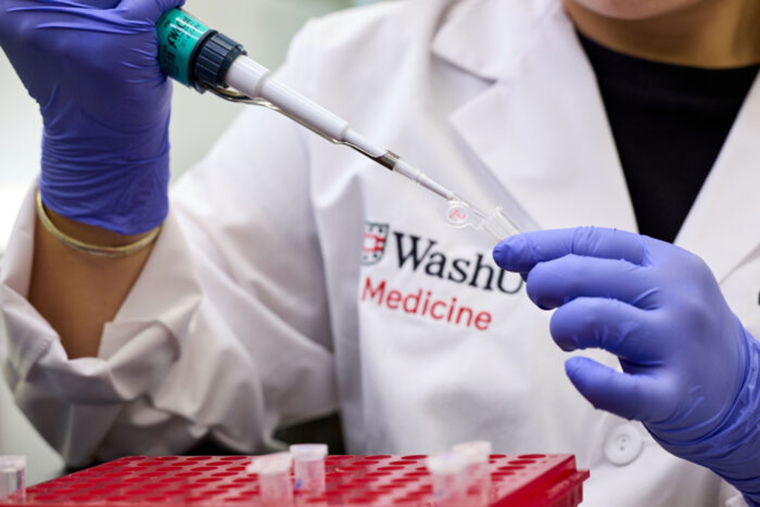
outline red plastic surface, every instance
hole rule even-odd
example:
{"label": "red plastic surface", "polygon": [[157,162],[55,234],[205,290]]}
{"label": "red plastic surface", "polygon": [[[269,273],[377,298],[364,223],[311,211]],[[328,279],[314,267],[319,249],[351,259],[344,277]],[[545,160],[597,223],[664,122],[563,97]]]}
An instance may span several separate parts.
{"label": "red plastic surface", "polygon": [[[145,507],[263,505],[259,497],[258,477],[245,472],[251,457],[236,456],[232,457],[128,457],[29,488],[25,506],[136,506]],[[326,493],[319,497],[296,496],[296,505],[309,507],[326,506],[387,506],[418,507],[434,505],[431,478],[425,466],[425,455],[408,456],[329,456],[326,461]],[[589,476],[589,471],[577,471],[574,457],[569,455],[536,455],[517,456],[495,455],[491,457],[492,486],[491,490],[492,506],[561,507],[574,507],[582,501],[582,484]]]}

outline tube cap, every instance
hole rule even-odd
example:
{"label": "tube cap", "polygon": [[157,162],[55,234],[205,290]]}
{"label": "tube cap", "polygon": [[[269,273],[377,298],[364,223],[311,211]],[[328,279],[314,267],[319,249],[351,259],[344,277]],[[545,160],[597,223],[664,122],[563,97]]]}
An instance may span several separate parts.
{"label": "tube cap", "polygon": [[22,471],[26,469],[27,463],[27,458],[24,456],[0,456],[0,470],[4,472],[13,472]]}
{"label": "tube cap", "polygon": [[281,452],[263,456],[255,457],[247,468],[248,473],[263,475],[275,475],[289,473],[291,469],[293,459],[289,452]]}
{"label": "tube cap", "polygon": [[325,444],[294,444],[289,447],[289,451],[295,461],[311,461],[324,460],[328,453],[328,446]]}
{"label": "tube cap", "polygon": [[453,453],[461,456],[467,464],[488,464],[490,456],[492,452],[492,446],[491,442],[485,441],[474,441],[455,445],[452,449]]}
{"label": "tube cap", "polygon": [[443,453],[441,454],[432,455],[427,458],[426,463],[428,469],[432,475],[453,475],[462,473],[464,471],[466,464],[465,459],[460,455],[452,453]]}

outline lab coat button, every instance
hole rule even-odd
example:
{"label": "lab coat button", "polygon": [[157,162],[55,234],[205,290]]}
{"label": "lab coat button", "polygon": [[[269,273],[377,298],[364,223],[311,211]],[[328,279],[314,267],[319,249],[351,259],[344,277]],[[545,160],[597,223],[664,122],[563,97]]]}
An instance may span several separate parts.
{"label": "lab coat button", "polygon": [[640,455],[643,448],[643,439],[640,432],[637,427],[632,424],[624,424],[615,428],[606,440],[604,446],[604,454],[607,460],[614,465],[623,466],[630,464]]}

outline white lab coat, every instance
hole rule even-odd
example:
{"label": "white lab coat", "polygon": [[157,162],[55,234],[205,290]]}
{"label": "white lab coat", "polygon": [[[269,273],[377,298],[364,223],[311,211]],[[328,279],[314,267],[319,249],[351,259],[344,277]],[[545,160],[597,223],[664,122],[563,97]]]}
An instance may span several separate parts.
{"label": "white lab coat", "polygon": [[[234,124],[209,156],[174,189],[173,207],[149,263],[117,317],[105,327],[99,358],[68,361],[56,334],[26,301],[30,274],[34,209],[31,195],[23,207],[2,268],[3,309],[8,330],[5,372],[18,403],[42,433],[74,465],[124,454],[180,453],[206,434],[243,453],[262,448],[275,426],[322,415],[341,407],[351,453],[416,453],[441,451],[462,440],[487,439],[502,453],[572,453],[593,473],[585,488],[586,506],[722,506],[724,484],[709,471],[668,455],[636,424],[644,451],[626,465],[613,465],[603,449],[606,438],[626,420],[593,409],[567,381],[563,367],[565,355],[552,343],[548,328],[550,314],[532,306],[517,275],[499,273],[490,258],[490,238],[476,231],[451,229],[444,220],[445,202],[349,150],[331,145],[270,111],[249,109]],[[636,222],[594,75],[559,0],[409,0],[340,13],[310,24],[295,41],[280,78],[352,122],[360,132],[394,150],[461,195],[486,209],[499,205],[524,229],[592,225],[636,230]],[[676,242],[703,257],[712,268],[735,312],[754,335],[759,337],[760,215],[754,207],[760,176],[760,90],[755,87]],[[613,366],[617,359],[596,350],[586,354]]]}

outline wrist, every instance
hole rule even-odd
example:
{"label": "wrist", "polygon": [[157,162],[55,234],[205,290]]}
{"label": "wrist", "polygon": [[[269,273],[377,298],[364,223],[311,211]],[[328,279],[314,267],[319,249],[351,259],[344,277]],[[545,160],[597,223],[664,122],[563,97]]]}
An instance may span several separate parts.
{"label": "wrist", "polygon": [[657,435],[656,431],[647,426],[657,442],[670,453],[708,468],[734,486],[747,497],[760,504],[760,425],[760,349],[760,343],[745,331],[747,354],[747,371],[744,381],[731,409],[719,427],[706,436],[692,441],[676,443]]}
{"label": "wrist", "polygon": [[[85,224],[81,224],[56,214],[51,218],[51,212],[46,209],[42,201],[41,195],[38,191],[36,202],[38,219],[41,226],[49,235],[71,249],[93,256],[112,259],[131,256],[149,248],[157,238],[161,228],[155,229],[145,234],[126,236],[117,234],[110,231]],[[58,221],[58,227],[53,221]],[[95,243],[89,238],[94,238]],[[61,229],[66,229],[68,233]]]}
{"label": "wrist", "polygon": [[[107,230],[122,236],[135,236],[151,231],[163,223],[168,213],[169,160],[167,156],[118,167],[104,167],[97,171],[79,171],[70,167],[63,168],[43,165],[43,171],[39,181],[39,189],[46,208],[61,218],[70,219],[74,224],[87,225]],[[83,229],[78,227],[77,234],[89,234]]]}
{"label": "wrist", "polygon": [[53,226],[65,235],[83,243],[97,245],[109,248],[117,248],[127,246],[135,243],[154,234],[155,229],[144,233],[133,235],[123,235],[101,227],[91,225],[73,220],[63,216],[45,207],[45,211]]}
{"label": "wrist", "polygon": [[85,135],[94,129],[91,125],[80,134],[77,128],[57,136],[47,125],[43,137],[42,172],[39,181],[40,192],[46,208],[77,223],[103,228],[124,236],[140,235],[158,227],[165,219],[168,212],[169,157],[170,149],[168,134],[168,108],[165,120],[159,120],[155,126],[140,130],[134,129],[114,136],[106,126],[101,127],[102,136]]}

